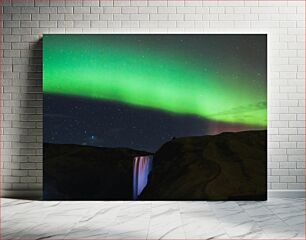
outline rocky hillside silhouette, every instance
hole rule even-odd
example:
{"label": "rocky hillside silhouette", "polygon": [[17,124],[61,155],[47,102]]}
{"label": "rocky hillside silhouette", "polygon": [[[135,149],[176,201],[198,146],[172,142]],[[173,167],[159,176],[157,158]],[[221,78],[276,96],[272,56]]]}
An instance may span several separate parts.
{"label": "rocky hillside silhouette", "polygon": [[246,132],[228,133],[222,133],[218,135],[193,137],[178,138],[164,144],[154,155],[153,170],[150,175],[148,185],[141,194],[140,199],[147,200],[265,200],[267,196],[267,131],[244,131]]}

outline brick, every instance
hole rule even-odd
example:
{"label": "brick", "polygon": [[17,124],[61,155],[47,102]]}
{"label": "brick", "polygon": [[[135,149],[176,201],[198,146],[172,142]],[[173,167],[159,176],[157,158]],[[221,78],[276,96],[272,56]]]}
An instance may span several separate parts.
{"label": "brick", "polygon": [[233,28],[234,26],[234,22],[232,21],[211,21],[210,23],[210,27],[215,28]]}
{"label": "brick", "polygon": [[39,13],[39,8],[37,7],[22,7],[21,9],[21,13]]}
{"label": "brick", "polygon": [[12,176],[12,172],[11,169],[1,169],[1,172],[2,176]]}
{"label": "brick", "polygon": [[279,167],[279,162],[268,162],[268,168],[273,169],[278,169]]}
{"label": "brick", "polygon": [[39,27],[39,21],[35,21],[31,20],[33,21],[21,21],[21,23],[20,23],[22,28],[35,28]]}
{"label": "brick", "polygon": [[180,21],[184,20],[184,14],[169,14],[168,17],[169,20],[172,21]]}
{"label": "brick", "polygon": [[58,7],[57,9],[57,13],[62,14],[72,14],[73,12],[73,7]]}
{"label": "brick", "polygon": [[305,162],[297,162],[296,165],[297,168],[305,168]]}
{"label": "brick", "polygon": [[12,16],[12,20],[31,20],[31,14],[15,14],[13,15]]}
{"label": "brick", "polygon": [[218,1],[219,6],[244,6],[244,2],[240,1],[242,2],[238,1],[229,1],[225,0],[221,1],[222,0]]}
{"label": "brick", "polygon": [[234,20],[242,20],[244,19],[243,15],[235,14],[219,14],[219,20],[223,20],[227,21]]}
{"label": "brick", "polygon": [[107,26],[107,21],[91,21],[91,27],[94,28],[106,28]]}
{"label": "brick", "polygon": [[[21,49],[19,50],[24,49],[25,49],[29,48],[29,44],[27,43],[12,43],[12,49]],[[16,62],[13,63],[16,64]],[[20,60],[19,58],[18,60]]]}
{"label": "brick", "polygon": [[49,4],[49,0],[35,0],[35,4],[33,5],[38,6],[49,6],[50,2]]}
{"label": "brick", "polygon": [[28,174],[28,170],[17,170],[13,169],[11,172],[11,175],[16,177],[27,176]]}
{"label": "brick", "polygon": [[279,134],[297,134],[297,129],[295,128],[280,128],[279,130]]}
{"label": "brick", "polygon": [[103,11],[103,8],[101,7],[91,7],[90,10],[91,13],[101,13],[102,15]]}
{"label": "brick", "polygon": [[283,176],[284,175],[288,176],[289,174],[289,173],[288,169],[272,169],[272,175],[276,175]]}
{"label": "brick", "polygon": [[305,176],[297,176],[296,178],[296,182],[301,183],[305,183]]}
{"label": "brick", "polygon": [[39,24],[40,27],[56,27],[57,25],[57,21],[40,21]]}
{"label": "brick", "polygon": [[4,182],[9,183],[13,183],[20,182],[20,177],[12,176],[4,176],[3,179]]}
{"label": "brick", "polygon": [[73,26],[73,21],[58,21],[57,24],[58,27],[63,28],[72,28]]}
{"label": "brick", "polygon": [[99,6],[99,0],[91,0],[89,1],[83,1],[83,6]]}
{"label": "brick", "polygon": [[174,7],[158,7],[157,10],[157,12],[162,14],[169,13],[167,14],[172,13],[176,13],[176,8]]}
{"label": "brick", "polygon": [[250,27],[250,22],[248,21],[235,21],[234,23],[236,28],[244,28],[249,29]]}
{"label": "brick", "polygon": [[287,183],[272,183],[272,189],[278,190],[279,189],[287,189],[287,185],[288,187]]}
{"label": "brick", "polygon": [[24,35],[31,34],[31,28],[13,28],[12,30],[12,34],[15,35]]}
{"label": "brick", "polygon": [[[194,21],[177,21],[176,24],[177,27],[180,28],[194,28]],[[173,26],[174,28],[175,26],[175,21]]]}
{"label": "brick", "polygon": [[208,14],[210,10],[210,8],[206,7],[197,7],[196,9],[196,13],[204,14]]}
{"label": "brick", "polygon": [[139,13],[157,13],[157,7],[139,7],[138,9]]}
{"label": "brick", "polygon": [[130,1],[122,0],[118,0],[114,1],[114,4],[112,5],[117,6],[130,6]]}
{"label": "brick", "polygon": [[114,14],[113,18],[117,21],[118,20],[130,20],[130,15],[126,14]]}
{"label": "brick", "polygon": [[21,7],[14,7],[8,6],[4,6],[3,8],[3,12],[4,14],[9,13],[21,13]]}
{"label": "brick", "polygon": [[70,1],[66,1],[66,6],[72,6],[73,7],[78,6],[82,6],[83,5],[82,2],[84,1],[80,0],[68,0]]}
{"label": "brick", "polygon": [[109,20],[113,20],[113,14],[99,14],[99,20],[102,21]]}
{"label": "brick", "polygon": [[20,57],[20,51],[18,50],[4,50],[4,54],[3,52],[4,57]]}
{"label": "brick", "polygon": [[251,8],[249,7],[235,7],[234,10],[235,13],[244,14],[242,13],[247,13],[247,14],[251,12]]}
{"label": "brick", "polygon": [[131,17],[130,20],[149,20],[149,14],[134,14],[129,17]]}
{"label": "brick", "polygon": [[39,10],[40,8],[40,13],[51,14],[56,14],[57,12],[57,7],[40,7]]}
{"label": "brick", "polygon": [[187,14],[185,13],[194,14],[196,12],[195,7],[177,7],[177,13],[183,13]]}
{"label": "brick", "polygon": [[289,123],[289,127],[305,127],[305,121],[290,121]]}
{"label": "brick", "polygon": [[148,0],[148,6],[167,6],[167,1],[159,0]]}
{"label": "brick", "polygon": [[[305,155],[305,149],[287,149],[287,152],[289,155],[289,159],[292,160],[296,157],[298,158],[301,157],[305,157],[302,155]],[[298,155],[296,156],[290,156],[291,155]],[[299,161],[298,159],[297,161]]]}
{"label": "brick", "polygon": [[267,29],[272,28],[278,28],[279,26],[279,22],[277,21],[258,21],[254,22],[256,21],[253,22],[252,20],[251,24],[251,28],[263,28]]}
{"label": "brick", "polygon": [[305,183],[288,183],[288,189],[300,189],[305,190]]}
{"label": "brick", "polygon": [[42,176],[42,171],[40,170],[28,170],[29,175],[32,176],[42,177],[43,175]]}
{"label": "brick", "polygon": [[4,28],[9,28],[20,27],[20,21],[4,21],[3,24]]}
{"label": "brick", "polygon": [[36,178],[34,177],[26,176],[28,177],[20,177],[20,182],[25,183],[29,183],[36,182]]}
{"label": "brick", "polygon": [[12,0],[12,5],[15,6],[34,6],[34,0],[14,0],[13,2]]}
{"label": "brick", "polygon": [[284,6],[286,7],[281,7],[278,9],[279,13],[296,13],[296,7],[290,7]]}
{"label": "brick", "polygon": [[168,15],[166,14],[150,14],[150,20],[154,20],[152,21],[158,20],[163,21],[168,20]]}
{"label": "brick", "polygon": [[65,14],[65,20],[82,20],[83,19],[83,15],[81,14]]}
{"label": "brick", "polygon": [[180,7],[185,5],[184,1],[178,0],[170,0],[172,1],[168,1],[168,6]]}
{"label": "brick", "polygon": [[66,4],[65,5],[65,0],[50,0],[50,6],[65,6]]}
{"label": "brick", "polygon": [[185,6],[187,7],[191,6],[200,7],[202,6],[202,2],[204,1],[201,0],[185,0]]}
{"label": "brick", "polygon": [[140,21],[140,28],[157,28],[158,26],[158,21]]}
{"label": "brick", "polygon": [[271,183],[278,183],[279,181],[279,176],[268,176],[268,181]]}
{"label": "brick", "polygon": [[50,20],[52,21],[56,20],[54,21],[64,20],[65,18],[65,14],[51,14],[50,16]]}
{"label": "brick", "polygon": [[177,27],[177,22],[175,21],[158,21],[158,27],[161,28],[173,28]]}
{"label": "brick", "polygon": [[[290,135],[289,137],[289,141],[297,142],[297,144],[299,143],[303,143],[305,140],[305,135]],[[298,145],[297,146],[298,148]]]}
{"label": "brick", "polygon": [[[136,7],[122,7],[121,9],[121,13],[126,14],[131,14],[138,13],[138,8]],[[132,14],[131,16],[133,16]]]}
{"label": "brick", "polygon": [[291,183],[295,183],[296,181],[296,176],[280,176],[280,182]]}
{"label": "brick", "polygon": [[122,27],[125,28],[135,28],[139,27],[139,21],[122,21],[121,24]]}
{"label": "brick", "polygon": [[280,168],[296,168],[296,163],[294,162],[280,162]]}
{"label": "brick", "polygon": [[298,176],[296,175],[303,176],[305,173],[305,169],[289,169],[289,175],[292,176]]}
{"label": "brick", "polygon": [[202,19],[205,20],[211,20],[209,21],[214,20],[218,20],[218,14],[204,14],[203,16],[202,14]]}
{"label": "brick", "polygon": [[87,28],[88,27],[89,29],[90,25],[90,21],[74,21],[74,27],[81,28]]}
{"label": "brick", "polygon": [[99,20],[99,14],[83,14],[83,19],[86,20]]}
{"label": "brick", "polygon": [[185,14],[185,20],[188,21],[194,20],[198,21],[202,20],[202,14]]}
{"label": "brick", "polygon": [[[121,13],[121,8],[119,7],[104,7],[103,9],[103,13],[109,14],[110,13]],[[124,10],[127,11],[127,9]]]}
{"label": "brick", "polygon": [[74,7],[73,9],[73,13],[78,13],[89,14],[91,10],[90,7]]}
{"label": "brick", "polygon": [[138,7],[143,6],[147,6],[148,4],[146,0],[131,0],[130,2],[130,6],[137,6]]}

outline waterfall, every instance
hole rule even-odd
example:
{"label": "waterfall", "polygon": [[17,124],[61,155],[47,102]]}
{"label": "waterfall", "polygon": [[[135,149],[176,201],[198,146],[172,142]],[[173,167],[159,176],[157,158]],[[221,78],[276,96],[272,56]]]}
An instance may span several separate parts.
{"label": "waterfall", "polygon": [[148,176],[152,169],[153,161],[153,156],[151,155],[149,156],[138,156],[134,158],[133,167],[133,200],[137,199],[147,184],[148,180]]}

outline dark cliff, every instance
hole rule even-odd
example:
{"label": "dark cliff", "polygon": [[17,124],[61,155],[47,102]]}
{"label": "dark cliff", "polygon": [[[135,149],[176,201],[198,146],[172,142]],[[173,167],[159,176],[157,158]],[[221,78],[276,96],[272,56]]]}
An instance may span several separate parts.
{"label": "dark cliff", "polygon": [[133,191],[133,163],[134,157],[138,156],[149,155],[150,153],[124,148],[106,148],[78,145],[52,144],[44,143],[44,162],[43,166],[44,178],[44,199],[79,200],[131,200]]}
{"label": "dark cliff", "polygon": [[267,189],[266,185],[267,177],[267,131],[245,131],[247,132],[227,133],[211,136],[189,137],[175,139],[166,143],[158,150],[154,156],[154,167],[152,172],[149,177],[149,181],[147,186],[141,194],[140,199],[146,200],[266,200]]}

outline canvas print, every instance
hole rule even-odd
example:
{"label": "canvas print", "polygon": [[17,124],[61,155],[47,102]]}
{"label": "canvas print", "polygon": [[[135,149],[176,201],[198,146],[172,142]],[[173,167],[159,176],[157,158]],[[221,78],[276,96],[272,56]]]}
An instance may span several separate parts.
{"label": "canvas print", "polygon": [[267,194],[267,34],[70,34],[46,34],[43,38],[43,105],[44,109],[43,122],[43,183],[44,199],[53,200],[266,200]]}

